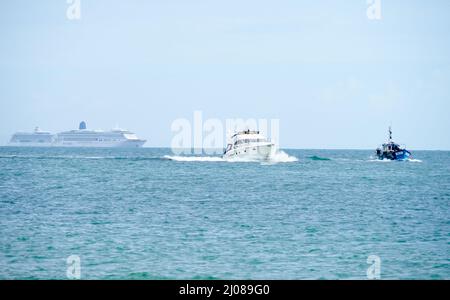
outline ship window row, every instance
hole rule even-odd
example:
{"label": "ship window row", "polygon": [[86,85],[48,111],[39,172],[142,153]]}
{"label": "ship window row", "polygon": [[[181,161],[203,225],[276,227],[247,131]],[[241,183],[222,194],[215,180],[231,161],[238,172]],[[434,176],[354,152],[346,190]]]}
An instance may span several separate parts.
{"label": "ship window row", "polygon": [[53,140],[50,138],[46,139],[48,138],[43,139],[41,138],[30,138],[26,137],[24,138],[12,138],[11,141],[20,142],[49,142]]}
{"label": "ship window row", "polygon": [[267,140],[263,139],[241,139],[243,140],[239,140],[235,142],[235,145],[251,143],[261,142],[265,142]]}
{"label": "ship window row", "polygon": [[16,139],[28,139],[26,140],[30,139],[32,140],[39,139],[51,139],[54,137],[50,136],[42,136],[26,135],[23,135],[19,136],[14,136],[11,138]]}
{"label": "ship window row", "polygon": [[52,141],[50,140],[13,140],[13,142],[26,143],[47,143]]}
{"label": "ship window row", "polygon": [[65,138],[62,140],[67,141],[79,142],[92,141],[121,141],[121,139],[113,139],[97,138],[81,137],[83,138],[78,137],[76,138]]}

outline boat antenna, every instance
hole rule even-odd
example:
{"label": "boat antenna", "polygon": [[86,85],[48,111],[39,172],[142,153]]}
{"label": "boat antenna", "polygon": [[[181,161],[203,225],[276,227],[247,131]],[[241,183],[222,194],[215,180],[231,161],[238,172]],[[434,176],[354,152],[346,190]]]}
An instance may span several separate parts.
{"label": "boat antenna", "polygon": [[391,126],[389,126],[389,142],[393,141],[392,140],[392,133]]}

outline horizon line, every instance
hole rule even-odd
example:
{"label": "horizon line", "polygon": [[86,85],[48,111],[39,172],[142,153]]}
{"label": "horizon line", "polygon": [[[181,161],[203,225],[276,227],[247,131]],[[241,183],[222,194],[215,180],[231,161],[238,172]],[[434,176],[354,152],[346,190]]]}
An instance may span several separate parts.
{"label": "horizon line", "polygon": [[[372,149],[364,148],[324,148],[304,147],[300,148],[288,147],[280,147],[279,150],[319,150],[342,151],[375,151],[376,148]],[[25,146],[12,146],[5,144],[0,144],[0,148],[62,148],[66,149],[67,148],[74,148],[97,149],[125,149],[127,148],[113,147],[67,147],[61,146],[37,147],[31,146],[33,147]],[[410,148],[409,151],[431,151],[450,152],[450,149],[423,149],[417,148],[419,149]],[[145,145],[140,148],[133,148],[136,149],[143,149],[141,148],[150,149],[170,149],[173,147],[165,146],[145,146]],[[225,148],[205,148],[208,150],[222,150]],[[195,150],[199,148],[175,148],[178,149],[182,149],[186,150],[188,149]],[[201,148],[202,150],[206,149]]]}

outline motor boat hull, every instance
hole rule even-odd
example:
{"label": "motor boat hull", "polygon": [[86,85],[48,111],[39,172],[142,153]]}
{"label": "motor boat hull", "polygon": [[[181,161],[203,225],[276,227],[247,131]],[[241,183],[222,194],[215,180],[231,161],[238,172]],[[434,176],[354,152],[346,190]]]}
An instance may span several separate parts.
{"label": "motor boat hull", "polygon": [[231,149],[224,154],[223,157],[225,159],[233,159],[256,160],[269,160],[271,156],[275,150],[274,144],[270,143],[260,145],[243,145],[243,146]]}

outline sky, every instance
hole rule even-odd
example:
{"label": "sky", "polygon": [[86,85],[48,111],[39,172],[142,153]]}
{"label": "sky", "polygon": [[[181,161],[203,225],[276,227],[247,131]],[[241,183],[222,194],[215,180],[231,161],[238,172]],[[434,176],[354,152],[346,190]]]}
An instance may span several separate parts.
{"label": "sky", "polygon": [[67,0],[0,1],[0,144],[6,144],[15,131],[32,131],[35,126],[53,132],[77,128],[82,119],[93,129],[108,129],[118,126],[131,130],[146,139],[148,147],[169,147],[175,134],[170,126],[178,117],[193,120],[194,111],[201,111],[204,119],[217,118],[224,121],[229,118],[279,119],[281,148],[345,149],[373,149],[386,140],[388,126],[392,124],[395,140],[411,149],[450,150],[450,0],[381,0],[381,19],[375,20],[367,18],[367,0],[317,0],[313,1],[287,0],[268,1],[260,0],[163,0],[80,0],[80,20],[67,18]]}

